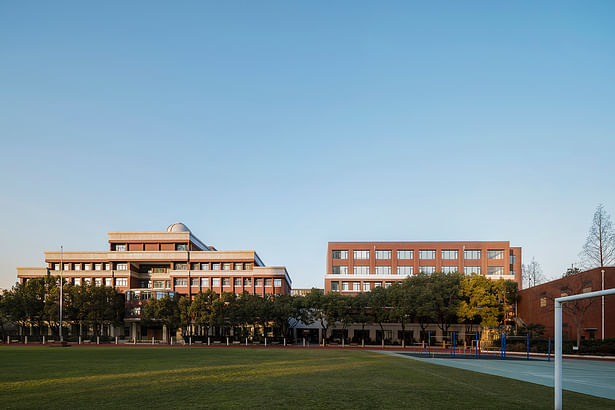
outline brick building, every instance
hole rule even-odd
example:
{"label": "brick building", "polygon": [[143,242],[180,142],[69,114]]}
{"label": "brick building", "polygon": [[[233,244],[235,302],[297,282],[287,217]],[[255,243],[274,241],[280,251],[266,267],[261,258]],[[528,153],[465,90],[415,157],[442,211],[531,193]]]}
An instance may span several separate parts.
{"label": "brick building", "polygon": [[482,242],[329,242],[328,247],[325,280],[325,292],[331,291],[352,294],[368,291],[377,286],[390,286],[396,281],[401,281],[411,275],[419,273],[450,272],[475,273],[484,275],[492,279],[503,279],[516,281],[521,288],[521,247],[511,247],[509,241],[486,241]]}
{"label": "brick building", "polygon": [[[527,324],[541,324],[545,326],[545,336],[553,337],[554,325],[554,298],[606,289],[615,288],[615,267],[606,267],[604,268],[596,268],[535,286],[520,291],[517,311],[517,315]],[[584,300],[578,302],[577,314],[572,313],[564,306],[562,313],[563,336],[564,340],[576,340],[576,327],[575,316],[580,317],[580,313],[584,311],[583,318],[581,322],[581,339],[601,339],[603,330],[602,323],[602,302],[604,298],[604,338],[615,338],[615,294],[601,298],[596,298]],[[604,286],[603,283],[603,269],[604,271]]]}

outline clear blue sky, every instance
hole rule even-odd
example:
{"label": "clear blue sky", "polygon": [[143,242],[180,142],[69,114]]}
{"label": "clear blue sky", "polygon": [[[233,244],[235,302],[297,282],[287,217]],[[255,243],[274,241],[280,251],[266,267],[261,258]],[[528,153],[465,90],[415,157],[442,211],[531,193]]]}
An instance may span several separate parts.
{"label": "clear blue sky", "polygon": [[327,241],[347,240],[507,240],[523,249],[524,263],[535,257],[549,277],[559,276],[578,257],[597,204],[604,203],[608,212],[615,217],[615,1],[424,2],[200,2],[5,2],[0,3],[0,211],[3,221],[0,233],[0,287],[9,287],[16,281],[16,266],[43,266],[43,250],[106,250],[107,231],[156,231],[177,220],[186,223],[199,238],[219,249],[255,249],[267,265],[286,265],[296,287],[323,286]]}

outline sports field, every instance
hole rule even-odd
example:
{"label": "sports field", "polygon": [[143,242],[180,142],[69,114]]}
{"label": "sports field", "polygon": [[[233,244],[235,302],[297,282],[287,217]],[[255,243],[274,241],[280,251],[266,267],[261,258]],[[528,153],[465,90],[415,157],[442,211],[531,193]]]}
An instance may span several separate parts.
{"label": "sports field", "polygon": [[[255,348],[71,347],[65,348],[40,346],[0,346],[0,405],[4,408],[188,408],[192,407],[293,408],[553,408],[553,388],[506,378],[365,351],[307,349]],[[615,401],[564,391],[563,399],[566,408],[615,408]]]}

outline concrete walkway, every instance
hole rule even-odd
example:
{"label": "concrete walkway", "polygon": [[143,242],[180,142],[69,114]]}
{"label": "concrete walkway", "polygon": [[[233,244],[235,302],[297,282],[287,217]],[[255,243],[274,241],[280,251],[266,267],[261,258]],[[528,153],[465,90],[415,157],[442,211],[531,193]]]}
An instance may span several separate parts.
{"label": "concrete walkway", "polygon": [[[403,352],[385,351],[374,351],[408,359],[495,375],[543,385],[553,387],[554,371],[554,360],[549,361],[543,360],[491,360],[473,359],[431,358],[412,356]],[[563,389],[615,400],[615,363],[607,361],[563,359]]]}

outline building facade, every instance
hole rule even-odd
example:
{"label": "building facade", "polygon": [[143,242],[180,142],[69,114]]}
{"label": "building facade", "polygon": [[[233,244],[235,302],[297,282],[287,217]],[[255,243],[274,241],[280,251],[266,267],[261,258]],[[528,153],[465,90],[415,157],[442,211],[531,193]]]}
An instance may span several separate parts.
{"label": "building facade", "polygon": [[[518,305],[517,314],[526,325],[533,324],[540,324],[544,326],[544,335],[554,337],[554,298],[607,289],[615,288],[615,267],[605,267],[592,269],[535,286],[520,291]],[[610,295],[602,298],[597,298],[582,300],[574,303],[570,302],[564,304],[562,311],[562,331],[564,340],[576,340],[577,322],[579,320],[581,339],[586,340],[607,338],[615,338],[615,295]],[[604,316],[603,313],[603,300],[604,302]],[[604,319],[604,328],[602,325]]]}
{"label": "building facade", "polygon": [[516,281],[521,289],[521,247],[511,247],[508,241],[488,241],[483,242],[329,242],[328,247],[325,280],[325,292],[341,292],[347,294],[355,294],[368,291],[378,286],[389,286],[419,272],[430,274],[436,272],[461,272],[466,274],[477,273],[494,280],[503,279]]}

